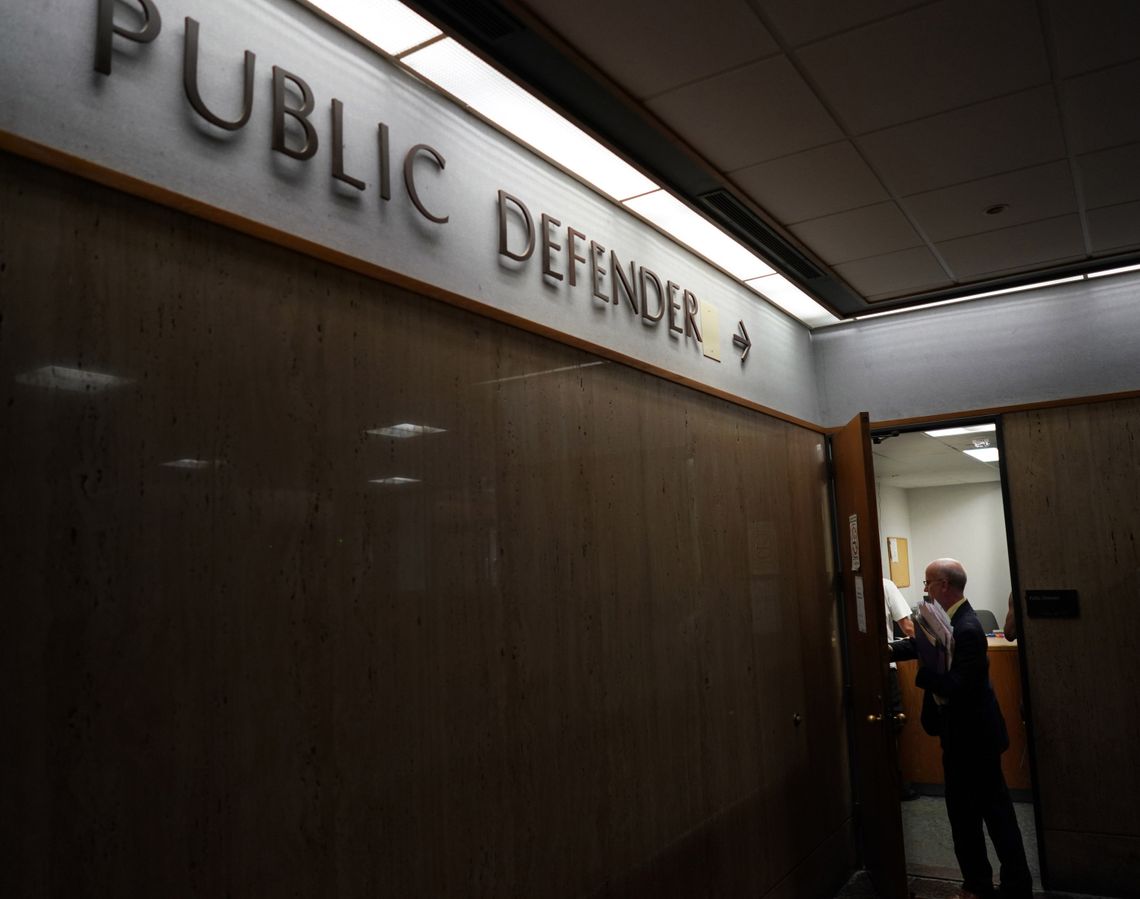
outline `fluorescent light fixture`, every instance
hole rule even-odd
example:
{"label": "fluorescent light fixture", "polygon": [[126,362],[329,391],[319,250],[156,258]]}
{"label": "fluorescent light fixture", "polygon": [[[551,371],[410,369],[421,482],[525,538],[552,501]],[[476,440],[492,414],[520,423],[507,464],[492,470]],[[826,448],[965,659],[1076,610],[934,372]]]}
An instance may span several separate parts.
{"label": "fluorescent light fixture", "polygon": [[186,470],[201,470],[219,466],[223,464],[222,460],[206,460],[191,458],[183,458],[161,463],[161,467],[167,467]]}
{"label": "fluorescent light fixture", "polygon": [[621,200],[654,190],[657,185],[607,148],[452,39],[447,37],[401,58],[406,65],[521,141],[580,177],[614,199]]}
{"label": "fluorescent light fixture", "polygon": [[996,431],[996,423],[988,423],[979,425],[947,428],[923,432],[928,436],[935,437],[940,437],[959,436],[969,434]]}
{"label": "fluorescent light fixture", "polygon": [[422,482],[418,479],[398,476],[391,476],[382,478],[370,479],[369,483],[383,485],[406,485]]}
{"label": "fluorescent light fixture", "polygon": [[16,382],[31,386],[75,392],[100,392],[130,383],[130,379],[89,370],[53,365],[48,365],[15,376]]}
{"label": "fluorescent light fixture", "polygon": [[398,439],[404,439],[433,434],[445,433],[446,429],[410,423],[401,423],[391,426],[365,430],[367,435],[374,436],[380,436]]}
{"label": "fluorescent light fixture", "polygon": [[681,243],[710,260],[730,274],[742,280],[773,274],[774,270],[764,261],[666,191],[659,189],[625,201],[624,205],[638,213]]}
{"label": "fluorescent light fixture", "polygon": [[746,285],[762,295],[769,301],[810,327],[839,323],[839,319],[828,311],[793,283],[780,274],[772,274],[767,276],[746,281]]}
{"label": "fluorescent light fixture", "polygon": [[1085,280],[1085,275],[1077,275],[1064,278],[1022,285],[1014,287],[968,295],[921,305],[856,316],[853,320],[860,321],[867,319],[907,313],[958,303],[996,296],[1038,289]]}
{"label": "fluorescent light fixture", "polygon": [[440,35],[442,31],[397,0],[309,0],[312,6],[318,8],[364,39],[390,54],[395,56]]}
{"label": "fluorescent light fixture", "polygon": [[969,449],[963,450],[964,453],[973,457],[983,462],[996,462],[999,458],[999,450],[996,448]]}
{"label": "fluorescent light fixture", "polygon": [[1086,277],[1090,279],[1130,272],[1140,270],[1140,265],[1127,266],[1100,271],[1087,273]]}

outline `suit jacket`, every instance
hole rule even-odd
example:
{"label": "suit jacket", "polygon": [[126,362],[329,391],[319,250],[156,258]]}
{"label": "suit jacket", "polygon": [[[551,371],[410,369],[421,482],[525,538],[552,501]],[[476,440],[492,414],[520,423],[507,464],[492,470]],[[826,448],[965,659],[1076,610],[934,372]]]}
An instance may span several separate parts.
{"label": "suit jacket", "polygon": [[[1007,729],[988,676],[987,641],[984,628],[967,600],[956,611],[951,621],[955,641],[950,669],[942,675],[920,666],[916,678],[916,685],[925,690],[921,724],[929,734],[939,736],[943,750],[948,754],[993,752],[1000,755],[1009,745]],[[891,656],[896,661],[917,658],[913,637],[891,643]],[[942,704],[936,702],[934,693],[946,701]]]}

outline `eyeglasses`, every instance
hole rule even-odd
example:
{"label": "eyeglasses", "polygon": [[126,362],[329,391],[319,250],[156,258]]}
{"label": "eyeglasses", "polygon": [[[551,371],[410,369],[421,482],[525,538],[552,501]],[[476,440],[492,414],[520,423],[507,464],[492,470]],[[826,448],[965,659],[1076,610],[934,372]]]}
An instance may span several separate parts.
{"label": "eyeglasses", "polygon": [[923,580],[923,588],[928,588],[931,584],[945,581],[947,578],[939,578],[931,580]]}

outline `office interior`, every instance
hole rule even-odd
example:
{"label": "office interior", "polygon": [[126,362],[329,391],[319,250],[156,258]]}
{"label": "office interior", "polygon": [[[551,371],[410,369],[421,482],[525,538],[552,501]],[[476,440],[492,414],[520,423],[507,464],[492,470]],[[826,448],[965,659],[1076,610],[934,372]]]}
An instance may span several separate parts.
{"label": "office interior", "polygon": [[[463,293],[436,227],[406,197],[397,167],[385,239],[426,246],[427,266],[410,274],[321,243],[313,233],[361,215],[343,182],[325,191],[328,203],[265,222],[154,182],[98,154],[120,122],[61,119],[36,95],[60,77],[24,68],[17,42],[46,39],[32,14],[11,8],[0,78],[0,508],[7,617],[0,640],[5,720],[2,895],[657,897],[832,897],[860,870],[883,862],[868,848],[872,806],[858,748],[872,724],[853,708],[851,640],[858,639],[846,520],[837,517],[830,450],[841,427],[862,414],[869,458],[927,429],[996,422],[1001,463],[977,462],[968,483],[871,486],[872,512],[860,519],[864,570],[890,571],[889,536],[908,539],[911,604],[920,601],[921,567],[953,541],[971,573],[967,593],[1001,622],[1011,592],[1019,627],[1015,681],[1027,710],[1019,789],[1032,805],[1041,890],[1115,897],[1140,896],[1140,789],[1136,630],[1120,626],[1140,563],[1140,383],[1133,336],[1140,331],[1140,272],[1023,284],[1013,293],[868,317],[842,311],[830,326],[810,326],[765,302],[750,370],[737,355],[702,365],[756,372],[757,400],[670,370],[666,363],[494,304],[515,272]],[[132,125],[153,117],[177,140],[137,157],[149,174],[166,158],[240,194],[252,168],[265,205],[317,181],[279,167],[268,144],[198,132],[176,78]],[[288,46],[297,34],[365,69],[361,48],[303,2],[256,0],[253,27],[233,45]],[[402,72],[408,90],[391,105],[425,130],[497,148],[503,137],[452,99]],[[580,208],[603,202],[547,159],[500,152],[490,162]],[[184,12],[214,22],[247,14],[212,0],[160,0],[166,30],[150,49],[181,61]],[[116,37],[114,87],[141,85],[148,47]],[[1034,615],[1031,592],[1077,590],[1076,617]],[[431,171],[462,183],[478,166],[457,152]],[[872,14],[863,25],[954,6],[958,0]],[[39,118],[78,141],[59,148],[36,139]],[[536,274],[532,297],[553,306],[558,293]],[[1064,263],[1125,262],[1130,248]],[[117,22],[138,29],[141,14],[119,3]],[[86,48],[96,15],[87,8],[76,41]],[[268,97],[270,77],[262,52],[256,90]],[[241,150],[257,164],[218,162]],[[423,189],[425,211],[446,197]]]}
{"label": "office interior", "polygon": [[[1036,888],[1042,887],[1029,751],[1028,725],[1016,628],[1007,636],[1011,574],[1007,544],[1009,532],[1001,480],[998,423],[991,420],[903,431],[892,428],[872,435],[883,574],[894,582],[915,615],[918,604],[928,599],[922,586],[923,561],[948,555],[961,561],[968,572],[966,595],[986,629],[989,645],[989,675],[1011,739],[1002,759],[1003,775],[1013,798]],[[938,740],[922,732],[920,722],[922,695],[914,683],[916,662],[898,665],[903,721],[896,738],[908,875],[917,878],[955,879],[952,839],[944,809],[944,789]],[[994,868],[1001,864],[991,844],[987,844]],[[891,636],[897,640],[905,635],[896,621]]]}

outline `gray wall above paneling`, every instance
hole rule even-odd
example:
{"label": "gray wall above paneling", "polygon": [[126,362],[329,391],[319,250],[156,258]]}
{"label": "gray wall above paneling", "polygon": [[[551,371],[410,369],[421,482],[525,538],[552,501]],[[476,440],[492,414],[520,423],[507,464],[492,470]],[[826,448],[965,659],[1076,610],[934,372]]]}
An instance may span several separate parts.
{"label": "gray wall above paneling", "polygon": [[1128,391],[1140,388],[1140,355],[1135,347],[1140,328],[1140,275],[1129,273],[976,301],[869,319],[812,332],[824,424],[837,424],[866,409],[874,422]]}

